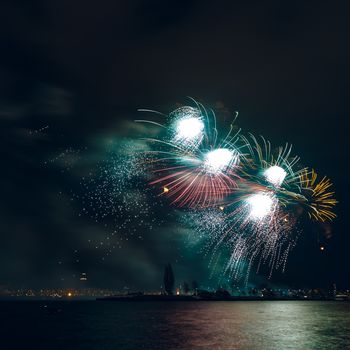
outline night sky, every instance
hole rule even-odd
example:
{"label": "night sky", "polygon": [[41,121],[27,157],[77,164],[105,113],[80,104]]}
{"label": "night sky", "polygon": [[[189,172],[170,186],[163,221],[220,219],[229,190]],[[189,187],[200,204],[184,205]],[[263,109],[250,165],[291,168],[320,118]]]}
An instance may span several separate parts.
{"label": "night sky", "polygon": [[[128,138],[137,139],[141,131],[132,121],[140,117],[137,108],[149,108],[168,113],[179,104],[189,104],[188,95],[216,110],[223,128],[239,110],[238,123],[244,131],[263,135],[276,145],[291,142],[303,163],[332,178],[339,203],[336,210],[338,217],[331,226],[307,224],[297,246],[290,256],[285,274],[276,273],[268,283],[289,286],[327,286],[334,282],[339,286],[350,287],[348,261],[350,237],[348,232],[349,194],[349,111],[350,89],[349,7],[338,1],[160,1],[83,1],[52,0],[48,1],[2,1],[0,5],[0,111],[1,135],[0,286],[25,287],[78,287],[81,272],[88,273],[89,286],[107,288],[158,289],[161,283],[164,264],[172,262],[177,283],[196,280],[202,285],[215,287],[219,282],[208,266],[208,259],[186,239],[188,228],[176,218],[182,214],[151,199],[149,193],[137,201],[138,191],[129,192],[131,210],[126,207],[122,214],[94,220],[84,201],[89,176],[104,174],[106,161],[128,146]],[[146,224],[140,224],[142,207],[148,210]],[[261,284],[266,278],[251,275],[251,283]],[[97,185],[89,183],[90,191]],[[322,243],[326,250],[319,251]]]}

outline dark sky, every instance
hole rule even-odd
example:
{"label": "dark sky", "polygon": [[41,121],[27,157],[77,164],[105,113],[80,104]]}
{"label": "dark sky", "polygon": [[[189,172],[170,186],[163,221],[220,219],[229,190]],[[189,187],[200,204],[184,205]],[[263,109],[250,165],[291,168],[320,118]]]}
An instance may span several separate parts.
{"label": "dark sky", "polygon": [[[48,1],[2,1],[0,5],[0,108],[2,169],[1,173],[1,204],[0,285],[35,287],[76,285],[79,274],[86,271],[91,286],[108,287],[158,288],[161,282],[163,265],[168,261],[172,262],[178,282],[196,279],[204,286],[216,284],[204,256],[187,245],[182,235],[187,230],[173,219],[160,220],[164,210],[154,210],[156,224],[152,231],[139,225],[131,236],[119,228],[112,238],[114,217],[96,222],[83,212],[81,178],[90,172],[96,173],[110,153],[110,142],[119,148],[123,138],[134,136],[135,130],[132,121],[137,117],[136,108],[151,108],[168,113],[179,103],[189,103],[185,96],[191,96],[223,113],[222,122],[228,121],[235,111],[239,111],[239,124],[245,132],[264,135],[275,145],[291,142],[303,163],[332,178],[340,203],[337,208],[338,219],[328,228],[316,226],[306,227],[297,247],[291,254],[286,273],[282,276],[277,274],[269,283],[289,285],[325,285],[335,281],[342,286],[350,286],[348,262],[349,236],[347,223],[349,208],[348,172],[350,51],[349,6],[337,1],[157,1],[85,1],[52,0]],[[106,255],[105,247],[110,239],[119,248]],[[323,234],[332,231],[332,238],[326,239]],[[320,253],[319,244],[325,244],[326,250]]]}

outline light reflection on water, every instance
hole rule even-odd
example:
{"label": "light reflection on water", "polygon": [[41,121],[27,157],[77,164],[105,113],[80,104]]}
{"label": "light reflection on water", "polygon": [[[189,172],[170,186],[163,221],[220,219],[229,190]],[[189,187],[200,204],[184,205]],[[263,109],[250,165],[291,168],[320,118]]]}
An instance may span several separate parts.
{"label": "light reflection on water", "polygon": [[2,349],[32,348],[39,349],[192,349],[350,349],[350,303],[344,302],[294,301],[222,302],[190,302],[180,303],[147,302],[134,303],[73,301],[71,302],[0,302],[1,339],[5,345]]}

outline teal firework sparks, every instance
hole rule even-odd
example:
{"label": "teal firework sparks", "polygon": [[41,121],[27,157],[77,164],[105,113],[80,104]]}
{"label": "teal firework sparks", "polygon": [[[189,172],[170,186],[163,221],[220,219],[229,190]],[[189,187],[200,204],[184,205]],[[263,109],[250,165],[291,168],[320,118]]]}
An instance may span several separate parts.
{"label": "teal firework sparks", "polygon": [[152,158],[151,165],[153,179],[149,184],[159,186],[161,194],[171,198],[173,204],[183,207],[195,208],[212,206],[220,202],[237,189],[242,160],[244,156],[238,144],[240,130],[235,130],[233,124],[224,138],[218,138],[218,132],[216,126],[216,118],[213,111],[208,111],[202,106],[197,103],[196,107],[181,107],[167,115],[168,125],[152,122],[147,120],[137,121],[157,125],[160,130],[158,138],[146,138],[152,149],[146,153]]}
{"label": "teal firework sparks", "polygon": [[247,277],[254,266],[258,269],[263,264],[270,266],[270,276],[275,269],[284,270],[289,253],[296,244],[298,235],[302,232],[298,224],[305,211],[310,219],[318,221],[329,221],[335,218],[334,207],[336,203],[330,180],[324,178],[317,182],[317,174],[300,165],[300,157],[292,155],[292,145],[273,148],[270,142],[263,137],[257,138],[251,134],[245,137],[235,123],[237,114],[226,133],[222,133],[217,124],[215,113],[193,100],[194,105],[180,107],[167,114],[146,110],[141,111],[153,112],[160,120],[137,120],[156,127],[155,136],[144,138],[148,144],[148,148],[145,152],[151,178],[150,185],[156,188],[160,195],[168,197],[173,205],[187,209],[185,217],[191,228],[202,239],[207,240],[206,253],[211,252],[213,257],[224,248],[229,251],[227,262],[222,271],[233,278]]}

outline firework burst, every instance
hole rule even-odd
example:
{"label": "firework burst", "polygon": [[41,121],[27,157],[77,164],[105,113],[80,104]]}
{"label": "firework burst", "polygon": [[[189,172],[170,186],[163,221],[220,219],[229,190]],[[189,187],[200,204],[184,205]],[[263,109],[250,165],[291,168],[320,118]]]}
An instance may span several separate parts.
{"label": "firework burst", "polygon": [[306,170],[300,174],[300,182],[303,192],[308,200],[303,206],[306,207],[309,218],[314,220],[323,222],[327,221],[331,221],[336,218],[336,214],[333,211],[334,207],[337,203],[337,201],[334,197],[334,192],[329,190],[332,186],[332,182],[327,177],[323,177],[319,182],[317,173],[313,170],[310,173]]}
{"label": "firework burst", "polygon": [[262,265],[269,265],[271,275],[276,268],[284,271],[288,255],[295,245],[300,232],[298,225],[300,213],[296,208],[306,208],[309,218],[318,221],[329,221],[335,218],[334,207],[337,202],[334,197],[334,193],[329,190],[332,184],[326,177],[317,182],[317,174],[299,165],[299,157],[292,155],[292,146],[288,144],[273,149],[270,142],[262,137],[258,139],[251,134],[247,137],[241,134],[239,129],[232,125],[224,138],[220,138],[216,125],[215,112],[206,110],[202,105],[195,101],[195,107],[187,106],[178,108],[168,115],[159,114],[166,120],[164,124],[148,120],[138,121],[156,125],[160,130],[156,138],[146,138],[150,148],[146,153],[152,176],[150,184],[161,188],[161,194],[171,198],[173,204],[190,209],[185,216],[187,221],[200,238],[207,241],[205,251],[212,255],[211,262],[218,262],[216,256],[220,256],[222,246],[229,250],[229,258],[223,272],[236,279],[244,275],[248,278],[250,271],[255,264],[258,269]]}
{"label": "firework burst", "polygon": [[245,170],[246,175],[254,181],[277,189],[283,185],[284,188],[294,188],[298,186],[299,175],[305,170],[303,168],[295,170],[300,159],[298,156],[292,156],[292,145],[287,143],[284,147],[279,147],[273,150],[270,142],[261,136],[260,141],[253,135],[249,133],[249,137],[240,136],[245,146],[248,149],[249,157],[246,157]]}
{"label": "firework burst", "polygon": [[270,276],[275,269],[284,269],[288,253],[295,242],[292,233],[292,229],[295,223],[295,219],[281,206],[277,196],[271,191],[265,191],[261,192],[257,192],[249,196],[240,203],[236,207],[229,215],[232,229],[229,233],[228,242],[232,250],[231,258],[227,266],[236,279],[242,271],[243,261],[248,261],[246,276],[248,277],[252,264],[258,260],[258,269],[261,264],[267,264],[270,269]]}
{"label": "firework burst", "polygon": [[191,208],[211,206],[219,202],[237,188],[241,160],[244,156],[237,145],[239,130],[234,133],[234,128],[232,124],[225,138],[218,141],[218,133],[216,129],[216,120],[214,112],[209,112],[202,106],[198,104],[196,108],[187,106],[179,108],[169,114],[170,127],[158,124],[165,132],[165,138],[146,139],[155,148],[148,153],[153,157],[152,163],[154,180],[149,183],[153,185],[159,185],[162,189],[162,195],[166,195],[172,199],[172,203],[180,207],[186,206]]}

